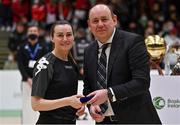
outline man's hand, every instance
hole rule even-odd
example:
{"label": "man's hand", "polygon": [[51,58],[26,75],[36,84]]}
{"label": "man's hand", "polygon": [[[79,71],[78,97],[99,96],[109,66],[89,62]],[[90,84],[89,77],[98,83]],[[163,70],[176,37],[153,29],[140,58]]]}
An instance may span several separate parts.
{"label": "man's hand", "polygon": [[103,121],[105,117],[101,114],[100,115],[101,110],[99,106],[100,105],[91,105],[90,108],[90,114],[93,119],[97,122],[102,122]]}
{"label": "man's hand", "polygon": [[108,100],[107,89],[100,89],[102,90],[97,90],[89,94],[88,96],[94,96],[89,102],[88,100],[88,104],[97,105],[99,105],[107,101]]}

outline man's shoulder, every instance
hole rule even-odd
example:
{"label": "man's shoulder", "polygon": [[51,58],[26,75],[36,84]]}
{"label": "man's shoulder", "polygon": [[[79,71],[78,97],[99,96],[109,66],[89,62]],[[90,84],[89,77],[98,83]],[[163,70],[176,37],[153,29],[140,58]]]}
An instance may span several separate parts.
{"label": "man's shoulder", "polygon": [[94,41],[90,42],[91,43],[87,46],[89,47],[86,47],[86,51],[87,50],[96,46],[97,42],[98,41],[92,40]]}
{"label": "man's shoulder", "polygon": [[89,45],[89,46],[84,49],[84,56],[88,55],[89,57],[89,54],[96,50],[95,48],[97,47],[97,42],[96,41],[92,41]]}
{"label": "man's shoulder", "polygon": [[132,46],[135,44],[133,43],[138,43],[138,41],[141,42],[139,41],[144,41],[144,40],[143,36],[142,36],[138,34],[122,30],[118,29],[117,28],[116,33],[114,37],[115,44],[116,43],[120,44],[118,43],[120,43],[124,45]]}
{"label": "man's shoulder", "polygon": [[20,44],[17,49],[20,50],[20,49],[23,50],[27,49],[27,46],[28,42],[23,42],[25,43]]}
{"label": "man's shoulder", "polygon": [[[138,34],[126,31],[124,30],[118,29],[116,30],[119,35],[123,37],[132,38],[137,37],[143,37],[139,34]],[[127,36],[128,36],[129,37],[127,37]]]}

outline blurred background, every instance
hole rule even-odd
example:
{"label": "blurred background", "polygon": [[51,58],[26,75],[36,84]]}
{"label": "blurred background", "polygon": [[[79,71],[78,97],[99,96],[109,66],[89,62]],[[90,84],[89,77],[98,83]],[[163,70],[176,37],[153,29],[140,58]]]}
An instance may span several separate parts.
{"label": "blurred background", "polygon": [[[86,48],[92,39],[93,39],[87,28],[87,19],[89,9],[95,4],[100,3],[104,3],[112,7],[114,12],[118,17],[118,27],[124,30],[140,34],[146,38],[147,36],[157,34],[164,38],[167,45],[176,45],[180,43],[180,22],[179,18],[180,12],[180,4],[178,0],[0,0],[0,69],[17,69],[16,60],[16,54],[18,46],[26,41],[26,29],[29,22],[37,23],[39,27],[40,33],[39,40],[47,45],[48,50],[51,51],[52,47],[49,37],[49,31],[52,24],[57,20],[65,19],[69,21],[73,25],[76,39],[77,43],[82,41],[86,43],[84,46],[77,46],[74,50],[74,54],[77,59],[81,60],[78,54],[81,53],[81,49]],[[171,63],[173,66],[176,62],[176,60],[171,59]],[[160,67],[164,68],[163,62]]]}

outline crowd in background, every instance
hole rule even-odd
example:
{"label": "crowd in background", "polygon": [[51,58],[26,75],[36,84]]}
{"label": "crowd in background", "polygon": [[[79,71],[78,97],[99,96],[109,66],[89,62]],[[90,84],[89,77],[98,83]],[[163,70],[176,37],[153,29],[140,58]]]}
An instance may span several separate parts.
{"label": "crowd in background", "polygon": [[[95,4],[99,3],[103,3],[107,4],[112,7],[113,11],[117,15],[119,23],[118,27],[124,30],[140,34],[146,37],[153,34],[158,34],[166,39],[166,42],[169,43],[174,42],[172,44],[176,43],[180,44],[180,19],[179,21],[180,13],[180,5],[178,0],[0,0],[0,31],[10,31],[11,33],[8,44],[8,46],[13,56],[16,52],[18,46],[26,40],[26,25],[30,22],[38,23],[40,30],[40,41],[42,41],[46,44],[50,52],[52,47],[50,42],[49,35],[49,31],[51,26],[56,20],[60,20],[64,19],[70,22],[73,26],[75,33],[76,41],[81,41],[80,44],[77,42],[74,51],[76,53],[80,53],[79,55],[75,53],[76,59],[80,58],[77,56],[82,56],[83,50],[90,42],[93,39],[87,28],[87,17],[89,9]],[[15,57],[10,56],[9,58],[15,60]]]}

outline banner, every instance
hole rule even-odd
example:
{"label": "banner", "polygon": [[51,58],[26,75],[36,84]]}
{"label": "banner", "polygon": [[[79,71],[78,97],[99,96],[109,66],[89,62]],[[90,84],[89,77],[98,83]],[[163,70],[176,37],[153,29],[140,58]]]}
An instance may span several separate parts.
{"label": "banner", "polygon": [[[151,81],[150,90],[153,102],[154,105],[156,109],[163,124],[180,124],[180,76],[165,76],[151,75]],[[21,85],[21,78],[20,74],[18,70],[11,70],[5,71],[7,70],[1,70],[0,73],[0,110],[21,110],[22,108],[22,104]],[[87,107],[86,110],[86,114],[80,117],[79,116],[79,120],[77,120],[77,124],[79,125],[83,124],[94,125],[95,123],[90,116]],[[79,81],[78,89],[78,93],[82,95],[83,85],[83,81]]]}

